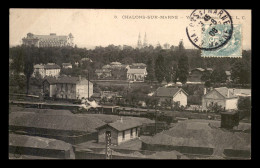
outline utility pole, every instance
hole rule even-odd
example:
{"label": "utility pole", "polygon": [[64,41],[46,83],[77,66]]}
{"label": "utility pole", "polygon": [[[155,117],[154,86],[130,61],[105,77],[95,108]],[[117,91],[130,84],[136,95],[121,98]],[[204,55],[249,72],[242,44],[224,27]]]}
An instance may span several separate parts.
{"label": "utility pole", "polygon": [[89,99],[89,70],[88,72],[88,101]]}
{"label": "utility pole", "polygon": [[106,133],[106,142],[105,157],[107,159],[112,159],[112,150],[110,149],[111,141],[111,133],[112,132],[108,131]]}

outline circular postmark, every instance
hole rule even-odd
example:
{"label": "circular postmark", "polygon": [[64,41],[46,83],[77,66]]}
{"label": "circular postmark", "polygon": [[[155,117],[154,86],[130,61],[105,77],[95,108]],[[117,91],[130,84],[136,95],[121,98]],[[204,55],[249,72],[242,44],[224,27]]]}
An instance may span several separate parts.
{"label": "circular postmark", "polygon": [[190,18],[189,24],[186,29],[186,32],[189,39],[192,44],[196,47],[202,50],[213,50],[219,48],[223,46],[231,39],[233,31],[233,26],[232,19],[228,12],[226,10],[222,9],[219,10],[217,9],[212,10],[208,9],[195,9],[191,14],[189,20]]}

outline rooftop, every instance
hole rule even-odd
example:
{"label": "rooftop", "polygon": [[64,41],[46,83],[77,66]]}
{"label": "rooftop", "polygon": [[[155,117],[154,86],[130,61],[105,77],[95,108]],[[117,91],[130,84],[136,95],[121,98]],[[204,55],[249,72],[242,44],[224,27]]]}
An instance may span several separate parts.
{"label": "rooftop", "polygon": [[140,74],[146,74],[147,73],[146,69],[143,69],[138,68],[134,69],[128,69],[127,73]]}
{"label": "rooftop", "polygon": [[72,147],[69,143],[65,143],[65,142],[59,140],[46,138],[34,136],[20,135],[10,133],[9,136],[9,145],[15,146],[26,147],[36,148],[53,149],[64,150],[68,150],[72,149]]}
{"label": "rooftop", "polygon": [[182,88],[166,87],[160,87],[156,90],[155,95],[158,96],[167,97],[171,97],[175,96],[178,92],[183,91],[183,94],[184,92],[187,96],[188,95]]}
{"label": "rooftop", "polygon": [[[81,79],[78,77],[60,76],[62,77],[56,78],[50,77],[46,77],[45,80],[46,80],[51,84],[63,83],[66,84],[64,83],[75,84],[86,84],[87,86],[88,82],[89,81],[84,78],[81,78]],[[92,82],[90,82],[88,83],[92,84]]]}
{"label": "rooftop", "polygon": [[226,98],[236,98],[237,96],[231,91],[226,87],[222,87],[218,88],[214,88],[216,91]]}
{"label": "rooftop", "polygon": [[60,66],[56,64],[45,64],[44,67],[46,69],[60,69]]}
{"label": "rooftop", "polygon": [[120,120],[110,123],[106,124],[96,129],[98,129],[98,130],[104,127],[109,126],[117,130],[118,131],[122,131],[132,128],[138,127],[142,125],[143,124],[139,121],[133,120],[135,119],[127,120],[123,120],[123,118],[121,122]]}
{"label": "rooftop", "polygon": [[96,132],[96,128],[106,123],[96,117],[81,115],[59,115],[36,113],[31,112],[27,112],[23,111],[25,112],[13,112],[9,114],[9,125],[12,126],[21,126],[25,127],[42,128],[58,130],[76,131],[87,132]]}
{"label": "rooftop", "polygon": [[[219,121],[199,120],[186,120],[176,124],[173,128],[170,129],[157,134],[155,136],[142,138],[145,143],[166,145],[181,146],[204,147],[209,147],[214,148],[213,155],[223,156],[223,150],[228,148],[229,149],[251,150],[251,134],[242,132],[232,132],[219,128],[220,123]],[[251,124],[246,127],[250,130]]]}

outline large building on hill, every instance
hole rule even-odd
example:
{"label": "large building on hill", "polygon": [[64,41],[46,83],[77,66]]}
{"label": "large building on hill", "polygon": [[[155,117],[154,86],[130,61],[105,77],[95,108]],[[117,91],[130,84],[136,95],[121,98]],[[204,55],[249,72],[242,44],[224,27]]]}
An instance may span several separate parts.
{"label": "large building on hill", "polygon": [[73,40],[74,38],[72,34],[71,33],[68,35],[59,35],[59,36],[54,33],[52,33],[49,35],[36,35],[28,32],[27,37],[26,37],[22,39],[23,43],[23,45],[29,46],[42,47],[55,47],[74,46]]}

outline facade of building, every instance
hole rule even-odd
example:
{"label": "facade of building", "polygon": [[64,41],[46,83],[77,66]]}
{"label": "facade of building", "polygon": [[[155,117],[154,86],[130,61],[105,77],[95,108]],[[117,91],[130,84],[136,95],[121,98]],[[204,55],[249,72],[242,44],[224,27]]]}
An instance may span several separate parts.
{"label": "facade of building", "polygon": [[180,107],[181,106],[185,106],[183,107],[187,106],[187,98],[188,94],[181,88],[163,87],[159,87],[156,91],[154,95],[159,98],[159,102],[161,103],[162,102],[168,101],[175,102],[179,102]]}
{"label": "facade of building", "polygon": [[51,35],[35,35],[31,33],[28,33],[26,37],[22,39],[23,43],[23,45],[27,46],[44,47],[55,47],[74,46],[73,40],[74,38],[72,34],[70,33],[68,36],[64,35],[58,36],[54,33],[49,34]]}
{"label": "facade of building", "polygon": [[236,110],[237,108],[238,96],[232,91],[234,90],[229,89],[226,87],[222,87],[218,88],[215,88],[204,95],[202,97],[202,110],[208,110],[208,108],[210,105],[217,104],[221,106],[224,110]]}
{"label": "facade of building", "polygon": [[106,133],[109,132],[111,136],[111,144],[114,145],[119,145],[122,143],[135,139],[139,137],[140,127],[142,124],[132,119],[122,120],[114,122],[113,123],[109,123],[97,128],[98,132],[98,143],[105,143]]}
{"label": "facade of building", "polygon": [[93,94],[93,83],[91,82],[89,82],[89,95],[88,92],[88,80],[84,79],[86,78],[76,77],[62,77],[55,79],[56,78],[49,79],[51,78],[47,78],[47,79],[43,81],[43,92],[45,95],[49,95],[49,97],[53,97],[65,99],[78,99],[91,97]]}
{"label": "facade of building", "polygon": [[142,69],[136,68],[138,69],[131,69],[131,68],[127,70],[127,79],[131,81],[141,81],[143,82],[147,74],[147,73],[146,69]]}
{"label": "facade of building", "polygon": [[70,63],[62,63],[62,68],[67,69],[72,68],[72,64]]}
{"label": "facade of building", "polygon": [[34,71],[32,75],[33,76],[35,77],[37,73],[43,78],[46,76],[58,77],[60,74],[60,70],[61,70],[60,66],[54,63],[50,63],[46,64],[38,64],[34,65]]}

